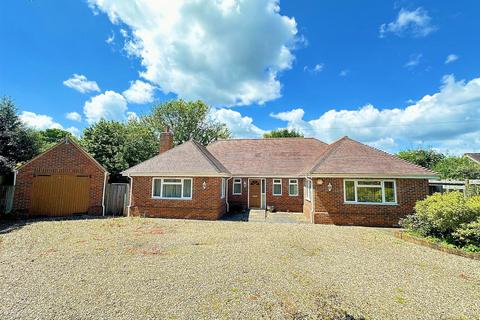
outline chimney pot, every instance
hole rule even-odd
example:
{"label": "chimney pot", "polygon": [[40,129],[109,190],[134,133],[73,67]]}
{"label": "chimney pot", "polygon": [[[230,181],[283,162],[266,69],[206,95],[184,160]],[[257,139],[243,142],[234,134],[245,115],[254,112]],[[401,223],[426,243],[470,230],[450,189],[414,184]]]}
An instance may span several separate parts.
{"label": "chimney pot", "polygon": [[165,131],[160,134],[160,141],[159,154],[161,154],[173,148],[173,133],[171,132],[170,131],[168,126],[166,126],[164,130]]}

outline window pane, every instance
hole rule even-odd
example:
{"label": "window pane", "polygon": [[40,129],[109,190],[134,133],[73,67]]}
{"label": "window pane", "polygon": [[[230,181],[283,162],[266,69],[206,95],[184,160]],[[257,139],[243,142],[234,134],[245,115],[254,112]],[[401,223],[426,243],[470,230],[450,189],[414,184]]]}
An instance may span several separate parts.
{"label": "window pane", "polygon": [[168,198],[181,198],[182,194],[181,196],[182,185],[172,184],[168,184],[164,183],[163,186],[163,197]]}
{"label": "window pane", "polygon": [[358,185],[368,185],[377,186],[381,186],[381,181],[360,181],[362,180],[358,181]]}
{"label": "window pane", "polygon": [[381,188],[369,187],[358,187],[357,190],[357,194],[358,202],[366,202],[381,203],[382,201],[382,190]]}
{"label": "window pane", "polygon": [[233,193],[238,194],[242,193],[241,192],[241,183],[234,183],[234,187],[233,185],[234,188]]}
{"label": "window pane", "polygon": [[191,187],[192,181],[189,179],[185,179],[183,182],[183,197],[188,198],[192,197],[191,196]]}
{"label": "window pane", "polygon": [[161,180],[156,179],[158,180],[154,180],[154,185],[153,196],[158,197],[162,196],[161,195]]}
{"label": "window pane", "polygon": [[395,197],[394,182],[390,181],[386,181],[384,182],[385,198],[385,202],[395,202]]}
{"label": "window pane", "polygon": [[345,181],[345,189],[346,201],[355,201],[355,185],[354,181]]}
{"label": "window pane", "polygon": [[274,184],[273,187],[273,194],[278,195],[282,194],[281,193],[281,185],[279,184]]}
{"label": "window pane", "polygon": [[298,185],[294,184],[290,184],[292,185],[289,185],[289,195],[297,195],[298,193]]}
{"label": "window pane", "polygon": [[181,179],[164,179],[164,183],[181,183]]}

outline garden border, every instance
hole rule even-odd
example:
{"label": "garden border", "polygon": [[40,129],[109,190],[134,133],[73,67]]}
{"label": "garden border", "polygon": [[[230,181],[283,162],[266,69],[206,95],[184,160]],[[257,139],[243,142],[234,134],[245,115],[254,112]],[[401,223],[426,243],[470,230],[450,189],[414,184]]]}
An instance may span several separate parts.
{"label": "garden border", "polygon": [[466,252],[460,249],[455,248],[447,247],[441,244],[431,242],[425,239],[411,235],[401,230],[393,232],[395,237],[414,244],[420,245],[444,252],[480,261],[480,253],[474,253]]}

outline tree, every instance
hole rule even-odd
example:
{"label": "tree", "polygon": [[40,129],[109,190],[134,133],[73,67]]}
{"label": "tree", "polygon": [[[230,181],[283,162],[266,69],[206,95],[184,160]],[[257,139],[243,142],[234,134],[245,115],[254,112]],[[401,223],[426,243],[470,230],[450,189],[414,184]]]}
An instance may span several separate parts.
{"label": "tree", "polygon": [[437,163],[432,169],[439,174],[442,179],[454,179],[458,180],[475,179],[480,179],[480,165],[476,163],[470,159],[466,157],[456,157],[450,156],[446,157]]}
{"label": "tree", "polygon": [[426,168],[432,169],[437,163],[445,158],[445,155],[436,151],[432,149],[409,149],[411,150],[406,150],[398,152],[397,156],[402,159],[408,161]]}
{"label": "tree", "polygon": [[37,131],[37,132],[36,136],[39,144],[40,152],[43,152],[57,143],[63,138],[68,137],[74,139],[72,134],[70,132],[60,129],[52,128],[54,129],[48,129],[40,131]]}
{"label": "tree", "polygon": [[263,138],[281,138],[300,137],[304,137],[304,135],[300,132],[295,130],[291,130],[284,128],[286,129],[281,129],[273,130],[263,135]]}
{"label": "tree", "polygon": [[36,142],[33,130],[26,128],[17,114],[17,109],[13,100],[7,97],[3,97],[0,101],[0,174],[10,174],[17,164],[29,160],[38,153],[38,145]]}
{"label": "tree", "polygon": [[128,164],[125,158],[126,146],[126,132],[124,124],[116,121],[108,121],[101,119],[100,121],[92,125],[84,130],[81,143],[90,154],[112,174],[117,174],[128,168]]}
{"label": "tree", "polygon": [[107,121],[102,119],[84,130],[81,143],[90,154],[112,174],[115,175],[128,168],[146,160],[158,154],[159,148],[159,141],[154,131],[143,121],[132,120],[126,123],[115,121]]}
{"label": "tree", "polygon": [[192,139],[204,145],[207,145],[216,140],[229,138],[231,135],[226,125],[217,121],[211,117],[211,108],[206,104],[199,100],[195,101],[173,100],[158,105],[153,108],[151,115],[145,117],[144,119],[158,135],[168,126],[174,133],[174,144],[178,145]]}

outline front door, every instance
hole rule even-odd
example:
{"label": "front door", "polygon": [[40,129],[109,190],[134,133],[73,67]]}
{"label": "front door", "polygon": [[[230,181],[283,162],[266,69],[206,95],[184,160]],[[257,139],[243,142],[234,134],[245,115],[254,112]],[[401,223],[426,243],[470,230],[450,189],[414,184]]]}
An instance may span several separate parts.
{"label": "front door", "polygon": [[249,207],[252,208],[260,208],[261,206],[261,179],[251,179],[249,182]]}

